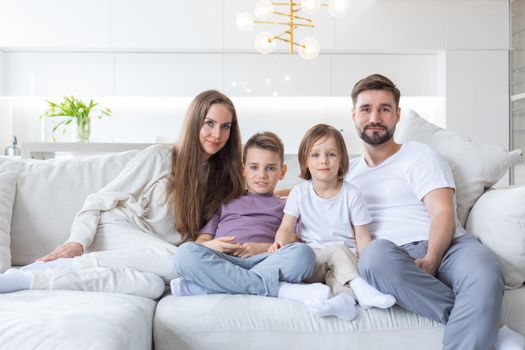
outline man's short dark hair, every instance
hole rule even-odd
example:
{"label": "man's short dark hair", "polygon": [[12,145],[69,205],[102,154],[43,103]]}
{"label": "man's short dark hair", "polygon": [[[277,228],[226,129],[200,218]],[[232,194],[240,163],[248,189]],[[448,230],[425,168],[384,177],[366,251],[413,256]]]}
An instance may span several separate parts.
{"label": "man's short dark hair", "polygon": [[393,95],[395,103],[398,108],[401,94],[399,90],[393,82],[388,78],[382,75],[378,74],[372,74],[362,79],[356,83],[352,90],[351,95],[353,106],[355,107],[358,95],[363,91],[372,90],[381,90],[390,91]]}

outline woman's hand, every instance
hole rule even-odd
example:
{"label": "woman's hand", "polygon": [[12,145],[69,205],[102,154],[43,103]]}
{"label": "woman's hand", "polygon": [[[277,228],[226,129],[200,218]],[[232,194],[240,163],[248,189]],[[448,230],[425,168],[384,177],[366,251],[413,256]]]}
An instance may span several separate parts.
{"label": "woman's hand", "polygon": [[234,236],[224,236],[226,237],[221,237],[211,240],[200,243],[207,247],[222,253],[228,254],[232,254],[240,248],[240,244],[236,243],[231,243],[237,238]]}
{"label": "woman's hand", "polygon": [[248,242],[241,245],[239,249],[236,250],[233,254],[233,255],[241,258],[245,258],[257,255],[257,254],[266,253],[271,245],[271,243],[252,243]]}
{"label": "woman's hand", "polygon": [[84,250],[82,245],[78,243],[72,242],[67,242],[60,245],[56,248],[50,253],[36,260],[37,261],[46,262],[54,260],[61,258],[70,258],[82,255]]}

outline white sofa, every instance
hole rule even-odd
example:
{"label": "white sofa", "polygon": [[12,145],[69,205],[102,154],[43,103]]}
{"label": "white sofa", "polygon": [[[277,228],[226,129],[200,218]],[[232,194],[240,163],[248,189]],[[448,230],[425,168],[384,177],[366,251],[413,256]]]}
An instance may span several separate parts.
{"label": "white sofa", "polygon": [[[0,295],[0,349],[165,349],[440,349],[444,325],[395,307],[388,310],[359,310],[357,319],[349,323],[335,318],[319,318],[310,314],[303,305],[292,301],[246,295],[215,295],[188,297],[166,296],[157,301],[126,295],[68,291],[24,291]],[[493,146],[476,145],[426,122],[413,114],[404,122],[397,136],[399,140],[418,139],[429,143],[447,158],[456,177],[460,220],[499,256],[509,288],[505,294],[501,320],[525,336],[525,187],[484,190],[496,182],[519,156],[519,152],[508,152]],[[95,191],[112,179],[138,151],[129,151],[90,159],[37,161],[0,158],[0,269],[28,264],[67,238],[69,226],[87,194]],[[294,157],[286,157],[291,169],[284,187],[297,182],[297,166]]]}

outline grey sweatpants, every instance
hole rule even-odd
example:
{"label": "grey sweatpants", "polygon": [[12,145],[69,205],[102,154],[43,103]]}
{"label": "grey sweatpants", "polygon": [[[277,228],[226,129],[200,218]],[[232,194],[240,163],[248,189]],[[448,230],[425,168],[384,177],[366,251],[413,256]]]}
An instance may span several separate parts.
{"label": "grey sweatpants", "polygon": [[443,339],[443,350],[474,350],[491,349],[496,339],[504,290],[504,282],[499,263],[495,255],[472,235],[467,234],[453,240],[443,259],[435,277],[421,271],[413,260],[426,256],[428,241],[415,242],[399,247],[390,241],[379,239],[371,241],[364,250],[359,260],[359,272],[370,284],[383,292],[395,296],[399,305],[410,311],[446,324]]}

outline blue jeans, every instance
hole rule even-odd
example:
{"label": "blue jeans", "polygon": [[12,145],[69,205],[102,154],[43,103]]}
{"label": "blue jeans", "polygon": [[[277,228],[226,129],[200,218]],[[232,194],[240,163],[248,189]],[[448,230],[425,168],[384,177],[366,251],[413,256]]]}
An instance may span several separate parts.
{"label": "blue jeans", "polygon": [[312,274],[315,267],[315,253],[308,245],[301,243],[290,244],[273,253],[263,253],[247,258],[241,258],[221,253],[200,244],[192,242],[181,244],[175,252],[173,259],[175,270],[179,276],[187,280],[198,284],[215,293],[246,294],[277,297],[280,281],[294,283],[298,283]]}
{"label": "blue jeans", "polygon": [[424,257],[427,251],[428,241],[414,242],[400,247],[389,241],[380,239],[370,242],[361,255],[359,262],[359,274],[380,291],[394,295],[401,307],[418,314],[446,324],[443,339],[443,349],[448,350],[454,349],[471,350],[491,349],[496,339],[504,289],[504,283],[499,263],[494,253],[484,246],[473,235],[467,234],[454,239],[445,254],[435,276],[424,273],[413,261]]}

